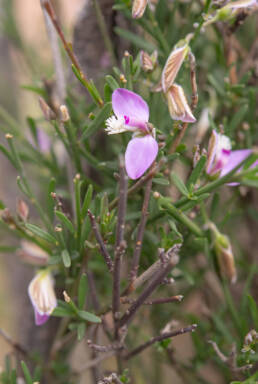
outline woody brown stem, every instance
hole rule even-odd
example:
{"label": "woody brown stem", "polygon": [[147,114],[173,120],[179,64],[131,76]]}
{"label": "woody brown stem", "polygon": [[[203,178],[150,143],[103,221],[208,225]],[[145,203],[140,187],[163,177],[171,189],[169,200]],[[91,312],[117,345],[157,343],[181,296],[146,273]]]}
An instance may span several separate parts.
{"label": "woody brown stem", "polygon": [[99,249],[105,261],[110,272],[114,271],[113,270],[113,262],[110,256],[102,237],[95,219],[95,216],[90,212],[92,211],[88,210],[88,216],[89,216],[92,228],[93,231],[96,239],[99,245]]}
{"label": "woody brown stem", "polygon": [[115,322],[117,320],[120,304],[120,295],[121,261],[122,256],[125,250],[126,244],[124,240],[125,220],[127,200],[128,178],[125,169],[124,157],[120,156],[120,167],[119,190],[118,215],[117,220],[116,234],[115,253],[114,261],[113,284],[112,309]]}
{"label": "woody brown stem", "polygon": [[[157,164],[155,164],[153,168],[136,182],[133,186],[128,189],[128,196],[139,190],[148,180],[154,177],[156,173],[158,173],[162,166],[166,163],[166,159],[165,158],[161,158]],[[109,210],[111,210],[116,207],[117,204],[119,199],[117,196],[110,204],[109,206]]]}
{"label": "woody brown stem", "polygon": [[[151,193],[152,183],[152,176],[147,182],[145,192],[140,221],[138,228],[136,239],[136,242],[134,251],[132,263],[130,274],[130,281],[134,281],[137,276],[139,265],[140,256],[142,247],[142,243],[148,214],[148,207]],[[151,171],[153,167],[153,165],[150,170]]]}
{"label": "woody brown stem", "polygon": [[164,333],[158,336],[154,337],[153,336],[150,340],[136,348],[126,354],[124,357],[127,360],[137,355],[150,346],[157,342],[159,342],[167,339],[173,337],[184,334],[184,333],[193,332],[197,328],[197,324],[193,324],[189,326],[175,331]]}

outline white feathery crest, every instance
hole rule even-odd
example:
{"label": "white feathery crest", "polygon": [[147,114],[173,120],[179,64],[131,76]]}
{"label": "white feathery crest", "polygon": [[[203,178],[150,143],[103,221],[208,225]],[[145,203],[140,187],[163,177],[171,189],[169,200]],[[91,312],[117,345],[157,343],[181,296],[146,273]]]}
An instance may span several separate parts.
{"label": "white feathery crest", "polygon": [[128,131],[129,130],[128,127],[126,127],[124,123],[124,119],[120,118],[117,118],[117,117],[113,115],[106,120],[106,126],[105,130],[109,135],[113,134],[117,134]]}

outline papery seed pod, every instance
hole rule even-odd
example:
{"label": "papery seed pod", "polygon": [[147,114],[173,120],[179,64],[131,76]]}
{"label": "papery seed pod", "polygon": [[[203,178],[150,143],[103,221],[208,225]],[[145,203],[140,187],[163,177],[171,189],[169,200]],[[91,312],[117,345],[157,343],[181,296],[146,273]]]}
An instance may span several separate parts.
{"label": "papery seed pod", "polygon": [[170,115],[173,120],[180,120],[184,122],[187,122],[192,123],[196,121],[189,106],[182,87],[176,84],[175,84],[170,87],[170,88],[166,94]]}
{"label": "papery seed pod", "polygon": [[57,305],[57,301],[54,289],[54,281],[49,269],[39,271],[30,283],[28,289],[28,294],[34,309],[35,319],[35,325],[43,325],[49,318],[51,314]]}
{"label": "papery seed pod", "polygon": [[133,1],[132,12],[132,17],[135,18],[141,18],[143,15],[145,11],[148,1],[149,0],[135,0]]}
{"label": "papery seed pod", "polygon": [[22,240],[21,243],[21,247],[17,252],[17,254],[22,261],[29,264],[36,266],[46,266],[48,262],[49,256],[47,252],[46,252],[41,248],[35,244],[26,240]]}
{"label": "papery seed pod", "polygon": [[39,97],[39,105],[44,116],[47,121],[54,120],[56,119],[56,114],[54,112],[45,101],[42,97]]}
{"label": "papery seed pod", "polygon": [[168,58],[162,73],[162,87],[165,94],[170,88],[173,84],[178,72],[179,71],[184,60],[189,50],[189,49],[188,45],[184,45],[183,47],[177,48],[172,51]]}
{"label": "papery seed pod", "polygon": [[0,211],[0,218],[7,224],[12,228],[15,228],[16,226],[16,224],[14,218],[11,213],[9,209],[7,208],[3,209],[5,210]]}
{"label": "papery seed pod", "polygon": [[153,52],[151,56],[146,52],[142,50],[140,53],[140,61],[142,69],[146,72],[150,72],[153,71],[157,63],[157,60],[158,54],[156,50]]}
{"label": "papery seed pod", "polygon": [[16,210],[18,215],[21,220],[26,222],[28,218],[29,214],[29,208],[25,201],[21,199],[18,199],[16,203]]}

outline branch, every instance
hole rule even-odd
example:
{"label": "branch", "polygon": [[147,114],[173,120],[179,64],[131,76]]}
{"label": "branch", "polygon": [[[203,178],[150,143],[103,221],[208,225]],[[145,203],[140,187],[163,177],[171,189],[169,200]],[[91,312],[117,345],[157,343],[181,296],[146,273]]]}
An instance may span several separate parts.
{"label": "branch", "polygon": [[[133,186],[128,189],[128,196],[139,190],[149,179],[154,177],[156,173],[158,173],[162,166],[166,163],[166,160],[163,156],[158,163],[154,165],[153,169],[152,169],[137,181]],[[116,206],[118,202],[119,198],[116,197],[110,204],[109,206],[109,210],[111,210],[116,207]]]}
{"label": "branch", "polygon": [[197,326],[196,324],[193,324],[189,326],[175,331],[164,333],[158,336],[154,337],[153,336],[150,340],[136,348],[129,352],[123,357],[127,360],[128,360],[136,355],[140,353],[145,349],[157,342],[173,337],[184,334],[185,333],[192,332],[196,330]]}
{"label": "branch", "polygon": [[124,238],[125,220],[127,200],[128,178],[125,169],[124,158],[120,156],[120,174],[119,191],[118,214],[116,232],[115,254],[114,261],[113,284],[112,308],[114,321],[117,321],[119,311],[120,303],[120,290],[121,258],[124,253],[126,245]]}
{"label": "branch", "polygon": [[[177,302],[181,302],[183,298],[183,296],[181,295],[176,295],[178,296],[173,296],[165,298],[159,298],[143,302],[143,305],[150,305],[161,304]],[[131,299],[127,297],[121,297],[120,302],[123,304],[131,304],[135,303],[136,299]]]}
{"label": "branch", "polygon": [[90,212],[92,211],[88,210],[88,216],[89,216],[92,228],[93,231],[96,239],[99,245],[100,252],[102,255],[105,261],[110,272],[114,271],[113,270],[113,262],[110,256],[102,237],[95,219],[95,216]]}
{"label": "branch", "polygon": [[[137,276],[139,265],[140,256],[141,254],[142,244],[145,228],[147,220],[148,212],[148,207],[151,193],[152,183],[152,177],[147,181],[143,203],[141,217],[137,233],[136,239],[136,243],[134,251],[131,269],[130,274],[130,281],[132,282]],[[151,170],[154,167],[152,166]]]}
{"label": "branch", "polygon": [[167,252],[168,259],[167,263],[160,263],[160,269],[153,278],[149,284],[142,292],[136,301],[131,306],[126,312],[119,322],[119,328],[123,327],[129,323],[130,323],[132,319],[138,310],[144,302],[161,283],[173,267],[177,264],[179,259],[178,254],[179,248],[180,250],[181,245],[177,244],[169,250],[168,254]]}

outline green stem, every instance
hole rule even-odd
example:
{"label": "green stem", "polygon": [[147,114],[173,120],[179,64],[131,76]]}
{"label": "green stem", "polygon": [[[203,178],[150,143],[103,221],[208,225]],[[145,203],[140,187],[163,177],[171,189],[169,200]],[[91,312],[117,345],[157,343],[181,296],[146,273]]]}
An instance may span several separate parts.
{"label": "green stem", "polygon": [[193,233],[197,236],[200,237],[204,236],[204,234],[197,224],[196,224],[191,220],[182,212],[179,210],[173,205],[165,198],[164,197],[160,197],[158,201],[159,201],[160,206],[166,209],[170,215],[174,217],[176,220],[180,222],[187,227]]}

